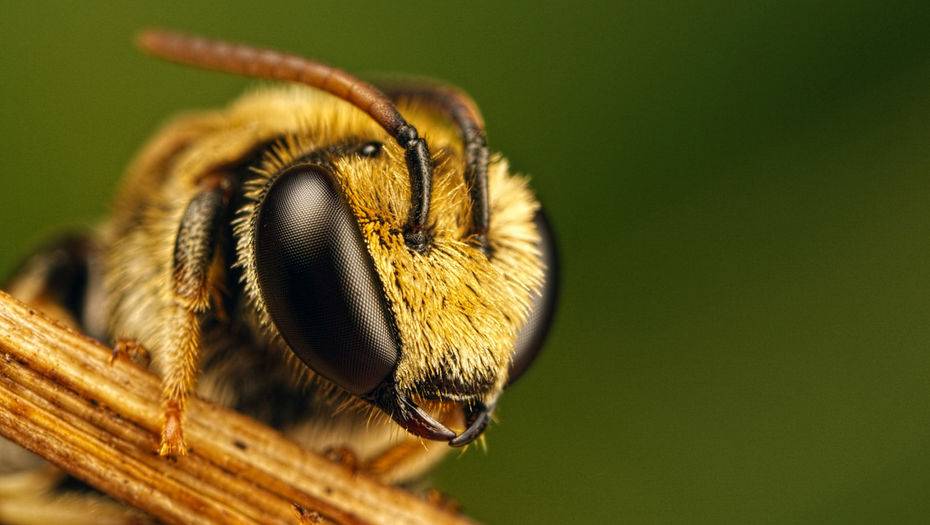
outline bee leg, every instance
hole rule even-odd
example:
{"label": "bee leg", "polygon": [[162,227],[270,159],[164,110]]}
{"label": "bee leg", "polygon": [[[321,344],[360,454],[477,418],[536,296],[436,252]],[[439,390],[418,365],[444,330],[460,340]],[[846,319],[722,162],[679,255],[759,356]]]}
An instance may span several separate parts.
{"label": "bee leg", "polygon": [[172,343],[168,349],[165,372],[163,378],[163,424],[159,450],[160,455],[184,455],[188,451],[184,439],[182,422],[187,398],[194,386],[199,362],[201,326],[199,317],[208,310],[217,279],[216,272],[210,270],[221,266],[213,264],[222,221],[229,203],[230,187],[228,179],[218,175],[203,181],[201,191],[191,199],[181,221],[175,243],[172,282],[174,299],[173,326],[174,333]]}
{"label": "bee leg", "polygon": [[[401,441],[387,448],[361,464],[359,470],[388,483],[394,483],[398,480],[409,478],[411,473],[421,472],[425,465],[433,464],[446,454],[449,448],[447,443],[435,441],[425,441],[419,438],[409,436]],[[464,418],[461,411],[451,410],[439,416],[439,421],[451,428],[464,428]]]}
{"label": "bee leg", "polygon": [[360,466],[360,461],[358,457],[350,448],[342,446],[329,448],[323,451],[323,455],[332,462],[337,463],[344,466],[348,469],[354,472],[358,470]]}
{"label": "bee leg", "polygon": [[449,495],[442,492],[434,488],[430,488],[425,491],[423,496],[432,506],[444,509],[453,513],[460,513],[462,510],[460,503]]}
{"label": "bee leg", "polygon": [[134,339],[124,338],[118,338],[113,348],[110,359],[110,364],[113,364],[119,357],[124,356],[143,367],[148,368],[151,360],[151,356],[147,349]]}
{"label": "bee leg", "polygon": [[433,465],[446,455],[449,449],[448,443],[432,441],[427,442],[416,438],[409,438],[380,452],[360,465],[358,470],[389,484],[396,483],[402,480],[408,480],[422,472],[431,465]]}
{"label": "bee leg", "polygon": [[309,525],[323,523],[323,518],[317,511],[310,511],[295,503],[292,506],[296,515],[298,525]]}
{"label": "bee leg", "polygon": [[380,478],[399,468],[403,464],[415,458],[424,452],[424,444],[418,440],[408,439],[403,442],[393,446],[382,452],[377,456],[366,462],[362,467],[365,472]]}

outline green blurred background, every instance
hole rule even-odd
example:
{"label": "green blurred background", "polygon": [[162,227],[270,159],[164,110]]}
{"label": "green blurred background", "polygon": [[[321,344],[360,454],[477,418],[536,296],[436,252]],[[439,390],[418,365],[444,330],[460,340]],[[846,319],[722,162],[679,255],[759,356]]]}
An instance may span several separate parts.
{"label": "green blurred background", "polygon": [[171,66],[142,57],[130,45],[137,28],[159,25],[294,50],[355,71],[397,71],[446,78],[471,92],[486,112],[491,143],[532,179],[560,234],[564,263],[564,298],[551,342],[534,370],[505,396],[485,454],[477,450],[445,462],[435,479],[474,516],[491,523],[920,522],[930,513],[930,29],[930,6],[925,2],[611,2],[561,5],[512,2],[394,4],[338,2],[5,2],[0,20],[0,169],[2,173],[0,270],[6,271],[52,231],[92,222],[105,214],[123,166],[161,121],[182,109],[222,106],[251,84],[247,80]]}

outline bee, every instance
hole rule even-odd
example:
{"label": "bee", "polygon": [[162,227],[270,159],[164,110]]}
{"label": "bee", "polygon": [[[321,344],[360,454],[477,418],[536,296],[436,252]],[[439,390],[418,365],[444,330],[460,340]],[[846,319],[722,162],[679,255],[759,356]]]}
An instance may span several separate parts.
{"label": "bee", "polygon": [[[29,257],[6,285],[12,293],[144,362],[162,378],[163,425],[158,453],[183,457],[185,402],[194,394],[242,412],[276,428],[310,450],[349,450],[360,468],[388,482],[406,482],[423,474],[450,450],[473,442],[486,430],[501,393],[531,365],[544,341],[557,304],[557,256],[553,232],[525,177],[513,174],[503,156],[489,152],[482,116],[472,98],[455,87],[427,80],[394,80],[374,86],[340,70],[299,56],[163,31],[147,31],[137,41],[145,52],[177,63],[280,82],[248,93],[225,109],[187,114],[167,124],[131,163],[110,215],[93,233],[69,236]],[[0,473],[34,469],[38,461],[7,443],[0,443]]]}

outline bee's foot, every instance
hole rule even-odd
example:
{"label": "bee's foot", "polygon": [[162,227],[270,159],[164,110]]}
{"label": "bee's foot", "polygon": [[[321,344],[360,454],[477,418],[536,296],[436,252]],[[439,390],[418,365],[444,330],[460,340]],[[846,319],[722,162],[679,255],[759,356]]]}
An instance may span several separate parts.
{"label": "bee's foot", "polygon": [[134,339],[124,338],[119,338],[113,348],[109,362],[111,365],[121,356],[127,357],[140,366],[147,368],[151,360],[151,356],[147,349]]}
{"label": "bee's foot", "polygon": [[431,505],[454,513],[461,513],[461,504],[450,496],[438,490],[431,488],[426,491],[423,496],[426,501]]}
{"label": "bee's foot", "polygon": [[188,450],[184,438],[181,417],[181,411],[176,402],[169,402],[164,414],[164,421],[161,436],[160,446],[158,452],[162,456],[182,456],[187,454]]}
{"label": "bee's foot", "polygon": [[347,447],[341,446],[339,447],[332,447],[325,450],[322,454],[329,460],[342,465],[353,471],[357,471],[360,467],[361,463],[357,455],[350,449]]}
{"label": "bee's foot", "polygon": [[308,510],[295,503],[292,505],[297,515],[299,525],[310,525],[324,522],[322,517],[318,512],[314,511]]}

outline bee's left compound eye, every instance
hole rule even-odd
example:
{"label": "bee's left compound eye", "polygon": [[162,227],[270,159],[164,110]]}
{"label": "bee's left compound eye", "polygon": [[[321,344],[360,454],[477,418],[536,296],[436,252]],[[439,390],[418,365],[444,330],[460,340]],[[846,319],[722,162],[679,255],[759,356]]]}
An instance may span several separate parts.
{"label": "bee's left compound eye", "polygon": [[255,262],[259,287],[267,309],[280,334],[297,356],[316,372],[356,395],[368,394],[382,383],[394,370],[399,354],[399,346],[390,311],[355,216],[326,168],[310,164],[299,164],[286,169],[275,181],[261,204],[255,233]]}

